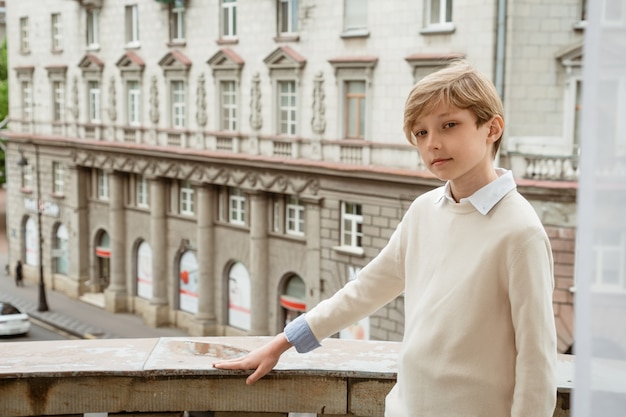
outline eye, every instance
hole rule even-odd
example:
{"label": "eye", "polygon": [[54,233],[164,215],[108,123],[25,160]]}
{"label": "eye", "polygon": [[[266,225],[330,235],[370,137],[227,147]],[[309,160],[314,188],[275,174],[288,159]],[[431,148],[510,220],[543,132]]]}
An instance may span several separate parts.
{"label": "eye", "polygon": [[419,130],[414,132],[413,133],[416,138],[417,138],[425,136],[427,133],[427,131],[423,130]]}
{"label": "eye", "polygon": [[445,129],[454,127],[458,124],[455,122],[448,122],[443,125],[444,130]]}

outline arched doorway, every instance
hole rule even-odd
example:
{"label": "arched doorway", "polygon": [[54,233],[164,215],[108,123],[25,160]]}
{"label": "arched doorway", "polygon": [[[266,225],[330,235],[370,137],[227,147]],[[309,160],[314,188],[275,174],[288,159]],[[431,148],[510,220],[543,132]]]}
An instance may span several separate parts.
{"label": "arched doorway", "polygon": [[94,290],[97,292],[101,292],[108,287],[110,280],[110,259],[111,255],[110,238],[106,231],[101,231],[96,239],[97,244],[95,249],[96,261],[96,269],[95,271],[96,275],[94,281]]}
{"label": "arched doorway", "polygon": [[291,275],[286,281],[279,299],[282,314],[281,325],[286,325],[292,321],[297,317],[306,311],[306,304],[305,300],[306,296],[306,285],[303,279],[297,275]]}
{"label": "arched doorway", "polygon": [[198,310],[198,261],[194,252],[189,250],[184,252],[179,261],[179,309],[191,313],[196,314]]}
{"label": "arched doorway", "polygon": [[151,300],[153,296],[153,285],[152,262],[152,252],[150,244],[146,241],[142,241],[137,248],[136,257],[136,282],[137,296],[149,300]]}
{"label": "arched doorway", "polygon": [[246,267],[240,262],[236,262],[231,267],[228,274],[228,297],[229,301],[228,308],[228,325],[244,330],[249,331],[251,327],[251,322],[250,318],[251,310],[251,290],[250,275]]}

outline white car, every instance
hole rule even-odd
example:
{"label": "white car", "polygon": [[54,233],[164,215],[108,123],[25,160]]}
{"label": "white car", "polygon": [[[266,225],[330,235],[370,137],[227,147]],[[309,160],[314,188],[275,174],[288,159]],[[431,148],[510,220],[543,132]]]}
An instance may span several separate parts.
{"label": "white car", "polygon": [[0,335],[14,335],[27,334],[30,329],[31,323],[28,315],[12,304],[0,301]]}

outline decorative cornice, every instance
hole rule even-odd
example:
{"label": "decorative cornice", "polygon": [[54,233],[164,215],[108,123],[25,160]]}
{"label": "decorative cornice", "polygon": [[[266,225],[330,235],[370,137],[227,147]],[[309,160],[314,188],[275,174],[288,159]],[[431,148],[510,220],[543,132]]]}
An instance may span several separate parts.
{"label": "decorative cornice", "polygon": [[309,176],[277,173],[233,167],[209,165],[200,162],[178,161],[166,161],[159,159],[140,156],[136,157],[111,153],[111,154],[87,150],[78,150],[72,154],[73,163],[79,166],[132,173],[143,175],[207,183],[217,185],[239,187],[251,190],[279,193],[314,196],[320,191],[319,179]]}

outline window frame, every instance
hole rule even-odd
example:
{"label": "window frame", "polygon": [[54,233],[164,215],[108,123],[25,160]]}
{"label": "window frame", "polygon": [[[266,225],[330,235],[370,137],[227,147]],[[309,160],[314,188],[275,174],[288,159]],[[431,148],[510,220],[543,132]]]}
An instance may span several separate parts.
{"label": "window frame", "polygon": [[21,187],[22,191],[32,191],[34,187],[34,169],[32,165],[29,164],[22,166],[21,177]]}
{"label": "window frame", "polygon": [[65,80],[52,80],[51,89],[52,87],[52,122],[64,122],[65,106]]}
{"label": "window frame", "polygon": [[[223,79],[219,81],[219,96],[220,130],[225,131],[237,131],[239,123],[238,116],[238,84],[236,80],[230,79]],[[225,99],[228,95],[233,101],[227,104]],[[226,91],[225,86],[227,85],[232,86],[232,91]]]}
{"label": "window frame", "polygon": [[[278,79],[276,82],[276,92],[277,96],[276,101],[277,132],[279,135],[294,136],[298,135],[298,81],[291,79]],[[282,91],[282,86],[289,85],[293,86],[293,90],[286,93]],[[291,102],[283,107],[282,101],[283,97],[290,101],[293,99],[293,105]],[[283,113],[287,113],[287,117],[283,118]],[[286,129],[282,129],[285,125]]]}
{"label": "window frame", "polygon": [[241,189],[237,188],[230,188],[228,195],[228,223],[235,225],[242,226],[246,226],[246,206],[247,198]]}
{"label": "window frame", "polygon": [[[367,126],[367,82],[364,80],[345,80],[343,83],[343,101],[344,105],[343,120],[344,130],[343,137],[347,139],[365,139],[365,134]],[[350,86],[356,83],[363,84],[363,92],[350,92]],[[351,103],[356,102],[354,127],[351,121]],[[350,133],[354,131],[354,136]]]}
{"label": "window frame", "polygon": [[63,37],[62,28],[61,13],[51,13],[51,44],[52,48],[51,48],[53,52],[58,52],[62,51],[63,47]]}
{"label": "window frame", "polygon": [[147,178],[143,175],[136,175],[135,180],[136,202],[137,207],[144,208],[150,208],[150,185]]}
{"label": "window frame", "polygon": [[[420,32],[424,34],[431,33],[445,33],[454,31],[455,28],[454,23],[453,7],[454,5],[453,0],[426,0],[424,4],[425,9],[424,14],[424,29]],[[433,3],[438,1],[439,13],[437,21],[432,21]]]}
{"label": "window frame", "polygon": [[291,195],[285,196],[285,233],[289,235],[301,237],[305,235],[305,214],[305,206],[297,196]]}
{"label": "window frame", "polygon": [[108,201],[110,197],[109,196],[110,191],[109,184],[109,178],[108,173],[101,169],[96,169],[96,199],[103,201]]}
{"label": "window frame", "polygon": [[136,127],[140,126],[142,122],[141,117],[141,86],[139,80],[135,79],[127,79],[125,82],[126,89],[127,123],[130,126]]}
{"label": "window frame", "polygon": [[30,53],[30,24],[28,16],[22,16],[19,21],[20,27],[20,51],[22,54],[26,54]]}
{"label": "window frame", "polygon": [[[343,31],[341,35],[343,37],[352,37],[367,36],[369,35],[368,24],[368,0],[344,0],[343,15]],[[359,13],[355,13],[358,9]]]}
{"label": "window frame", "polygon": [[126,48],[135,48],[140,45],[139,30],[139,13],[138,4],[131,4],[125,6],[125,32]]}
{"label": "window frame", "polygon": [[[187,120],[186,113],[187,110],[186,101],[187,94],[185,81],[180,79],[171,79],[169,82],[170,114],[170,127],[177,129],[185,129]],[[176,86],[180,86],[180,90],[177,90]]]}
{"label": "window frame", "polygon": [[88,118],[88,122],[94,124],[98,124],[102,122],[102,104],[101,102],[102,98],[101,85],[100,80],[92,79],[87,80],[87,98],[88,110],[87,114]]}
{"label": "window frame", "polygon": [[179,4],[176,2],[170,6],[169,12],[170,36],[170,42],[175,43],[186,43],[186,10],[183,4]]}
{"label": "window frame", "polygon": [[237,39],[237,0],[220,0],[220,38],[225,39]]}
{"label": "window frame", "polygon": [[[362,229],[363,225],[362,204],[341,201],[340,236],[340,247],[356,250],[362,250],[363,248],[362,244],[363,234]],[[348,207],[352,207],[355,209],[361,213],[348,212]],[[346,230],[346,222],[349,222],[350,226],[350,230]],[[348,243],[346,240],[348,234],[350,238]]]}
{"label": "window frame", "polygon": [[[278,0],[277,5],[277,32],[279,36],[293,36],[298,34],[298,19],[299,7],[298,0]],[[282,29],[286,27],[286,31]]]}
{"label": "window frame", "polygon": [[195,216],[195,189],[192,185],[190,181],[180,181],[179,186],[179,214],[187,216]]}
{"label": "window frame", "polygon": [[[68,233],[67,228],[63,223],[58,223],[55,228],[55,232],[53,237],[53,246],[52,255],[55,274],[66,275],[69,273],[69,252],[68,248],[69,240],[68,238],[63,239],[59,235],[61,230],[64,230],[66,235]],[[64,265],[64,268],[60,267]]]}
{"label": "window frame", "polygon": [[100,26],[100,10],[97,8],[91,8],[86,10],[86,45],[88,50],[96,50],[100,48],[99,38]]}
{"label": "window frame", "polygon": [[20,82],[20,99],[22,110],[22,121],[33,122],[34,113],[34,106],[33,87],[33,83],[31,79],[22,79]]}
{"label": "window frame", "polygon": [[62,163],[57,161],[53,161],[52,165],[53,179],[53,194],[56,196],[64,196],[65,178],[65,167]]}

